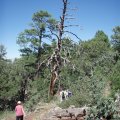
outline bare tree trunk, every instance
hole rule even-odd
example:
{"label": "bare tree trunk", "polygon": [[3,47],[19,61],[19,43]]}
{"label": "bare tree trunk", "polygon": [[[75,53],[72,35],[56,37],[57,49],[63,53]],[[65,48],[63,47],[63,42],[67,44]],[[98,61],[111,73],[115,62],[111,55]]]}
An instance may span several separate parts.
{"label": "bare tree trunk", "polygon": [[53,60],[53,64],[51,74],[50,84],[49,93],[50,95],[54,95],[54,87],[57,79],[58,81],[59,77],[59,76],[61,64],[61,55],[60,55],[62,43],[62,38],[64,27],[65,16],[68,2],[68,0],[63,0],[63,6],[64,4],[63,9],[62,16],[60,18],[60,22],[58,26],[59,30],[58,28],[59,35],[58,33],[59,37],[58,35],[57,49],[56,47],[54,54],[53,52],[54,56],[55,57],[51,58]]}

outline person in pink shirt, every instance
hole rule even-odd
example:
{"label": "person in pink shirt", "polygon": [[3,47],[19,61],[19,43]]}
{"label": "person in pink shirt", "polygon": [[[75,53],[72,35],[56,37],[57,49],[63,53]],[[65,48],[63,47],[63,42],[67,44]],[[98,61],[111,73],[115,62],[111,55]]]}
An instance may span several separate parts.
{"label": "person in pink shirt", "polygon": [[25,115],[24,109],[22,105],[21,101],[18,101],[16,106],[15,109],[16,116],[16,120],[23,120],[23,119]]}

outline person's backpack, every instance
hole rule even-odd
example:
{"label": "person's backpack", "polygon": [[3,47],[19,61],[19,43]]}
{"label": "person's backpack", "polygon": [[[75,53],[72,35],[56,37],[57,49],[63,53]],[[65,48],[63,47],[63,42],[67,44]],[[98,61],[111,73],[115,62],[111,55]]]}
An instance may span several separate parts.
{"label": "person's backpack", "polygon": [[63,91],[62,94],[62,99],[65,99],[65,95]]}

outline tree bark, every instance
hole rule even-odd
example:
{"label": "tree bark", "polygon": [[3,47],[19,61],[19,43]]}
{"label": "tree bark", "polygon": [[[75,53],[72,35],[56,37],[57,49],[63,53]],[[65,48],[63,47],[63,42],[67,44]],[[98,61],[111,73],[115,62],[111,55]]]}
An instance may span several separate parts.
{"label": "tree bark", "polygon": [[[63,0],[63,9],[62,16],[60,18],[60,22],[58,26],[58,33],[59,35],[57,39],[58,40],[57,44],[57,48],[55,50],[53,54],[56,54],[54,55],[55,57],[55,58],[53,62],[52,72],[51,73],[50,86],[49,91],[50,95],[54,95],[54,87],[57,79],[58,81],[59,77],[59,73],[61,65],[61,55],[60,55],[62,43],[62,38],[64,27],[65,16],[67,7],[67,4],[68,0]],[[53,58],[52,59],[53,61]]]}

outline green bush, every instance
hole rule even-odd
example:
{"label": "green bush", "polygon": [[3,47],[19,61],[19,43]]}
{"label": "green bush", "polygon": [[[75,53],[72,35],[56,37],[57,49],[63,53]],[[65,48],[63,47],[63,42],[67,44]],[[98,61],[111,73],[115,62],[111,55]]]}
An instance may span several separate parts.
{"label": "green bush", "polygon": [[104,116],[106,119],[107,116],[111,116],[112,118],[117,120],[119,118],[120,119],[117,113],[118,113],[117,109],[117,105],[116,107],[114,100],[111,98],[102,98],[97,102],[96,106],[92,106],[90,109],[89,113],[86,118],[86,120],[93,120],[91,119],[99,120],[100,116]]}
{"label": "green bush", "polygon": [[81,107],[85,105],[85,104],[89,104],[90,102],[90,100],[86,95],[82,94],[81,95],[77,93],[78,94],[71,96],[73,97],[68,98],[68,100],[65,100],[58,105],[63,108],[67,108],[71,105],[74,105],[76,107]]}

